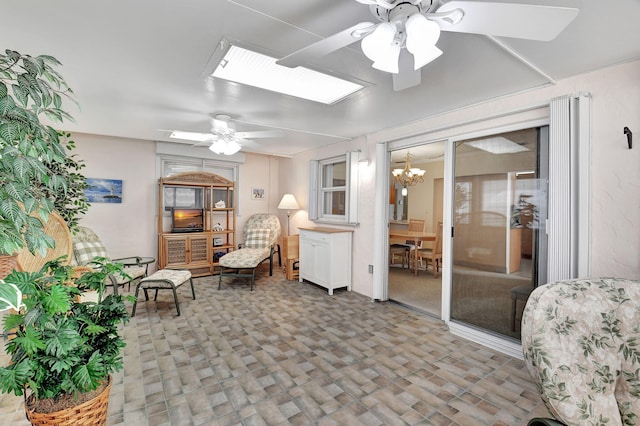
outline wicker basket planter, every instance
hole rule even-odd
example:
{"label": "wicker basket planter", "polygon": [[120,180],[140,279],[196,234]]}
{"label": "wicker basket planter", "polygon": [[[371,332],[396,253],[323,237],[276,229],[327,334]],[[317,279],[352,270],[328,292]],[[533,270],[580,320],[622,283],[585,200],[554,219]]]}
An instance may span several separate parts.
{"label": "wicker basket planter", "polygon": [[0,254],[0,279],[3,279],[16,268],[17,263],[17,259],[18,253],[11,254],[13,255]]}
{"label": "wicker basket planter", "polygon": [[106,425],[108,408],[108,402],[112,381],[111,375],[109,376],[107,385],[101,393],[92,399],[76,406],[63,410],[51,413],[38,413],[30,410],[28,401],[31,396],[25,402],[25,409],[28,420],[35,426],[51,426],[55,425],[64,426],[80,425],[85,426],[93,426]]}

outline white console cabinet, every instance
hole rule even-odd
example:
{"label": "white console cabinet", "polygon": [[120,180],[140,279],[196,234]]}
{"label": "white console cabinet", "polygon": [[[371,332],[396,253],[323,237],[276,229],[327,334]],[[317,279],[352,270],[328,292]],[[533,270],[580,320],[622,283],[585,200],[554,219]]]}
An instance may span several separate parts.
{"label": "white console cabinet", "polygon": [[332,295],[334,289],[346,287],[351,291],[352,245],[352,231],[339,229],[319,227],[312,227],[308,228],[299,228],[300,234],[300,260],[299,281],[307,280],[328,289],[328,294]]}

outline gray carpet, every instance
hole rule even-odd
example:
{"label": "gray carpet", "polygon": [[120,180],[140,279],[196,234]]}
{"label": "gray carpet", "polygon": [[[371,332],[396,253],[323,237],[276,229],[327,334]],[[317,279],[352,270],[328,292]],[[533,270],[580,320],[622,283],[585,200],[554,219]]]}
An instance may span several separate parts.
{"label": "gray carpet", "polygon": [[407,268],[394,267],[389,267],[388,290],[388,295],[391,300],[419,310],[439,318],[441,317],[442,282],[441,277],[435,278],[431,272],[423,271],[419,271],[418,277]]}
{"label": "gray carpet", "polygon": [[[519,323],[524,303],[518,301],[516,316],[515,331],[511,318],[512,303],[511,290],[515,287],[530,283],[530,278],[523,277],[515,274],[504,274],[493,272],[486,272],[468,268],[456,267],[453,272],[452,303],[451,309],[452,319],[470,325],[516,339],[520,339]],[[389,270],[389,298],[394,301],[440,318],[441,314],[442,281],[440,277],[436,279],[431,271],[420,270],[416,277],[409,269],[398,266],[391,266]]]}

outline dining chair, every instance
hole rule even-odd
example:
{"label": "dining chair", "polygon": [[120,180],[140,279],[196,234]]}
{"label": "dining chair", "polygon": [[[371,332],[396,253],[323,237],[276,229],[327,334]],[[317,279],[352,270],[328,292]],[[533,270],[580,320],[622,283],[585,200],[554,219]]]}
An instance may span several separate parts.
{"label": "dining chair", "polygon": [[418,257],[422,262],[423,258],[426,262],[426,268],[427,270],[430,262],[433,269],[434,277],[437,278],[440,267],[441,269],[442,257],[442,248],[443,226],[443,222],[438,222],[435,240],[432,248],[418,248]]}
{"label": "dining chair", "polygon": [[[409,255],[415,248],[413,240],[406,240],[405,243],[398,243],[390,244],[389,254],[390,256],[390,264],[394,264],[396,254],[402,256],[402,265],[403,269],[406,261],[408,267],[410,267],[410,259]],[[409,219],[408,231],[413,231],[420,232],[424,231],[425,220],[415,219]]]}

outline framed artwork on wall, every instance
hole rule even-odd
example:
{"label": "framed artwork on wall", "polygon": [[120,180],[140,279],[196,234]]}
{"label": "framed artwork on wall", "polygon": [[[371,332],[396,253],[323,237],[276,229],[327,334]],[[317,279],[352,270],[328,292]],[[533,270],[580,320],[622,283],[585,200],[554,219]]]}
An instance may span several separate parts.
{"label": "framed artwork on wall", "polygon": [[252,188],[251,191],[251,198],[254,200],[264,200],[265,198],[265,190],[262,188]]}
{"label": "framed artwork on wall", "polygon": [[123,181],[115,179],[89,178],[85,178],[88,186],[85,190],[85,195],[90,203],[122,203],[122,189]]}

